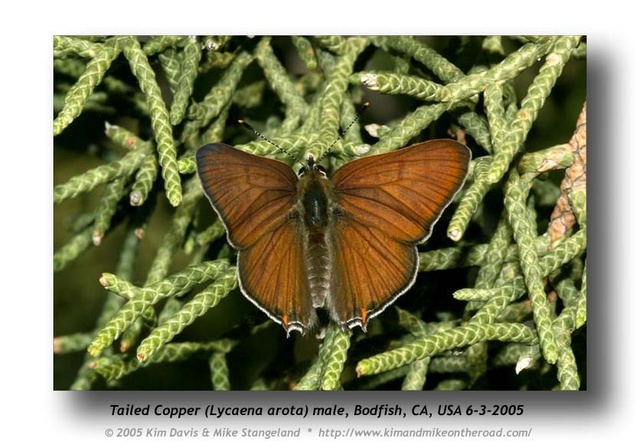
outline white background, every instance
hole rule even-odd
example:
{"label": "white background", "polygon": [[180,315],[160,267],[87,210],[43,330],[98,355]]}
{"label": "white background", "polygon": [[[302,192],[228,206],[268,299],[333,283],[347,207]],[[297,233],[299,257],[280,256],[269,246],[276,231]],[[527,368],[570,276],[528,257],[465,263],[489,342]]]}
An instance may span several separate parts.
{"label": "white background", "polygon": [[[100,415],[79,419],[78,399],[70,398],[71,392],[53,392],[52,263],[52,36],[56,34],[323,34],[584,34],[588,35],[589,93],[589,237],[590,365],[589,390],[572,413],[556,413],[550,408],[548,418],[538,416],[529,423],[534,430],[531,439],[436,441],[443,446],[537,445],[547,442],[614,444],[625,439],[638,440],[638,347],[636,334],[640,317],[633,281],[638,279],[637,226],[638,138],[638,90],[639,74],[637,15],[619,0],[586,3],[539,0],[534,2],[444,1],[433,7],[429,1],[352,2],[331,0],[287,2],[243,0],[228,2],[144,2],[126,1],[88,2],[59,1],[34,3],[16,2],[1,14],[2,54],[0,67],[1,111],[0,187],[2,192],[0,338],[1,346],[0,381],[2,388],[0,442],[54,441],[58,446],[115,446],[123,442],[107,438],[97,429],[113,423]],[[124,443],[138,446],[183,444],[188,441],[135,439]],[[350,441],[371,446],[385,446],[404,442],[392,439]],[[91,409],[90,399],[82,398],[83,408]],[[271,440],[268,445],[282,445],[283,441]],[[337,443],[324,439],[322,445]],[[604,311],[600,317],[591,310]]]}

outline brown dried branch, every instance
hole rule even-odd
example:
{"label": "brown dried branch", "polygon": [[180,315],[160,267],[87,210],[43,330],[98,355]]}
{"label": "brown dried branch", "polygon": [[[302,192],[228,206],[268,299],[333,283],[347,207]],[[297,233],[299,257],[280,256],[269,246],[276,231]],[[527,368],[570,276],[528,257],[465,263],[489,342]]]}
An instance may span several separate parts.
{"label": "brown dried branch", "polygon": [[586,193],[586,181],[587,159],[586,151],[587,145],[586,101],[577,121],[576,129],[569,143],[574,153],[574,158],[573,162],[566,170],[564,179],[561,184],[561,194],[552,213],[548,231],[550,238],[550,245],[562,237],[575,225],[576,217],[572,209],[569,197],[572,192],[578,191]]}

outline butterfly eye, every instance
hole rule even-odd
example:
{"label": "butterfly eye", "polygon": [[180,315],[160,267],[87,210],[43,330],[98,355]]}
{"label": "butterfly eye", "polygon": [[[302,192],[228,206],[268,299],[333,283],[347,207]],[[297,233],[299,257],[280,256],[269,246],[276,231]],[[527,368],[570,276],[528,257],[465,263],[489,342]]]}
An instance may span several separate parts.
{"label": "butterfly eye", "polygon": [[307,166],[303,166],[299,169],[298,174],[298,176],[300,176],[306,172],[308,171],[308,167]]}
{"label": "butterfly eye", "polygon": [[325,167],[321,165],[315,164],[314,167],[319,172],[326,177],[327,173],[327,171]]}

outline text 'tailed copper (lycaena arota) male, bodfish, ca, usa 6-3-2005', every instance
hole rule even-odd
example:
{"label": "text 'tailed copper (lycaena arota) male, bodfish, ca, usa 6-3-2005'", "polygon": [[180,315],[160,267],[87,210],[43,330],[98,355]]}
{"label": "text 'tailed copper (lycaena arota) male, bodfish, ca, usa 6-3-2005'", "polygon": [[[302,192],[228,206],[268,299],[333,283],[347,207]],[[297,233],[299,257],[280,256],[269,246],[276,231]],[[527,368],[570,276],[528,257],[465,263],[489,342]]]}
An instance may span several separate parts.
{"label": "text 'tailed copper (lycaena arota) male, bodfish, ca, usa 6-3-2005'", "polygon": [[359,326],[366,331],[367,322],[386,308],[415,283],[418,267],[417,245],[427,240],[435,223],[464,183],[469,168],[470,152],[466,146],[453,140],[439,138],[383,154],[361,157],[342,166],[331,176],[310,156],[298,175],[285,163],[245,152],[223,143],[207,144],[196,153],[197,172],[205,193],[226,228],[229,244],[238,251],[239,284],[244,295],[287,331],[297,330],[303,334],[317,322],[316,308],[324,308],[331,319],[344,329]]}

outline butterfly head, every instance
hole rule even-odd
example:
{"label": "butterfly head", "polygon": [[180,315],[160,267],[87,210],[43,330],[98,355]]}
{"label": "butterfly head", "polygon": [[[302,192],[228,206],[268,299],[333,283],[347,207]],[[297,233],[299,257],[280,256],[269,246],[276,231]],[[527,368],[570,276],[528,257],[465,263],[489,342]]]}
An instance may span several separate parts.
{"label": "butterfly head", "polygon": [[324,178],[328,177],[327,176],[327,171],[325,167],[317,163],[313,155],[308,153],[306,164],[303,165],[298,172],[298,177],[303,177],[312,173],[319,175]]}

